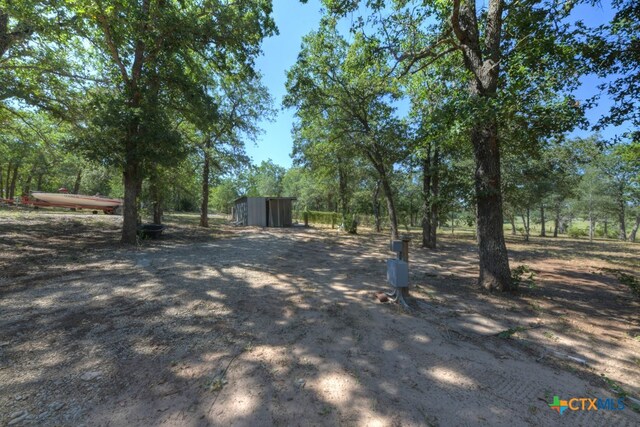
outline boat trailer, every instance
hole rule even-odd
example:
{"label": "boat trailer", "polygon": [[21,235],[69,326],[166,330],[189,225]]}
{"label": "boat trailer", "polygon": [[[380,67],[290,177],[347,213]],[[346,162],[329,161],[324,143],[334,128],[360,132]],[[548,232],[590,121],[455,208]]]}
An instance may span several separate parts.
{"label": "boat trailer", "polygon": [[97,214],[101,210],[104,214],[111,215],[119,213],[121,206],[102,206],[98,208],[94,205],[88,205],[80,203],[59,203],[49,202],[32,198],[26,195],[24,195],[17,200],[13,199],[4,199],[0,198],[0,203],[15,206],[19,206],[30,207],[38,210],[41,207],[66,208],[73,210],[82,210],[84,209],[92,211],[93,214]]}

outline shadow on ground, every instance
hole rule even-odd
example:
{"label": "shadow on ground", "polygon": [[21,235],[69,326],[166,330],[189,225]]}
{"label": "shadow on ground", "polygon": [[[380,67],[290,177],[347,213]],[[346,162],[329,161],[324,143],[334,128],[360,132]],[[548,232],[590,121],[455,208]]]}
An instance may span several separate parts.
{"label": "shadow on ground", "polygon": [[[280,230],[223,228],[193,241],[169,234],[164,239],[132,249],[117,245],[117,223],[101,224],[102,239],[70,249],[85,233],[70,233],[80,226],[48,218],[48,231],[17,228],[0,238],[1,250],[19,250],[0,277],[0,408],[0,422],[77,425],[378,425],[638,425],[640,417],[628,409],[622,411],[574,412],[560,416],[547,406],[554,396],[612,397],[594,378],[560,369],[557,364],[541,360],[527,348],[496,337],[493,330],[515,319],[536,318],[536,310],[515,314],[510,308],[528,304],[529,295],[505,299],[472,292],[475,252],[471,242],[451,240],[437,254],[415,249],[412,253],[412,281],[420,286],[414,292],[417,309],[407,314],[394,305],[376,303],[372,292],[384,289],[386,237],[379,235],[345,236],[325,231],[298,229]],[[95,232],[97,225],[84,219],[82,227]],[[487,316],[483,313],[514,313],[514,317]],[[577,302],[562,309],[580,311]],[[15,221],[1,219],[3,228]]]}

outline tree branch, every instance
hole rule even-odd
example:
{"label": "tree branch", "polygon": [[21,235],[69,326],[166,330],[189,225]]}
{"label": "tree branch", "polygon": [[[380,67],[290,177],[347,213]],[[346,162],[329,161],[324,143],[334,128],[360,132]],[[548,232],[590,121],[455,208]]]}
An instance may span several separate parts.
{"label": "tree branch", "polygon": [[99,14],[97,17],[98,22],[102,28],[109,53],[119,69],[124,82],[128,85],[132,84],[127,71],[122,61],[118,52],[118,49],[112,36],[111,30],[109,26],[106,18],[103,14]]}
{"label": "tree branch", "polygon": [[36,66],[20,65],[14,66],[0,66],[1,69],[22,69],[38,71],[45,73],[55,74],[63,77],[67,77],[79,80],[89,81],[101,83],[107,83],[108,80],[78,75],[54,69],[40,67]]}

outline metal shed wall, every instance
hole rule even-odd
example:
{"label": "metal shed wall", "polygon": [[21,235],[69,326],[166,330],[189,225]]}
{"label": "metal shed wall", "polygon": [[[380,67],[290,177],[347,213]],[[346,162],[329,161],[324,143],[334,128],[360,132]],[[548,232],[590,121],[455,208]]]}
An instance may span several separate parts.
{"label": "metal shed wall", "polygon": [[268,199],[269,226],[276,227],[290,227],[292,224],[292,199],[280,198],[274,199]]}
{"label": "metal shed wall", "polygon": [[244,198],[237,199],[234,206],[233,219],[237,224],[246,225],[248,224],[247,197],[242,197]]}
{"label": "metal shed wall", "polygon": [[294,198],[282,197],[245,197],[235,200],[233,215],[234,222],[239,225],[257,226],[264,227],[288,227],[292,226],[292,207]]}
{"label": "metal shed wall", "polygon": [[251,197],[247,198],[247,202],[248,220],[246,225],[253,226],[267,227],[267,217],[266,198],[262,197]]}

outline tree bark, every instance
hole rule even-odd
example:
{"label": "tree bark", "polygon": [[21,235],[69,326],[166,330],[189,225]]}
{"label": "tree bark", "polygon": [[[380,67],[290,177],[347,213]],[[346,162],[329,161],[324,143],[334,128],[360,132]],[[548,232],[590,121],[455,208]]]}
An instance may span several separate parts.
{"label": "tree bark", "polygon": [[338,188],[339,192],[338,196],[340,208],[341,218],[343,228],[348,229],[347,221],[349,221],[348,217],[348,197],[347,193],[348,189],[347,175],[345,169],[344,171],[345,166],[342,159],[338,156],[337,160],[338,182]]}
{"label": "tree bark", "polygon": [[515,236],[516,234],[517,236],[517,230],[515,222],[515,214],[514,216],[513,214],[509,216],[509,218],[511,226],[511,235]]}
{"label": "tree bark", "polygon": [[19,164],[15,163],[13,167],[13,173],[10,184],[9,191],[9,199],[13,199],[15,196],[15,190],[17,181]]}
{"label": "tree bark", "polygon": [[635,224],[629,236],[629,241],[634,242],[636,241],[636,238],[637,232],[640,227],[640,212],[637,216],[636,214],[636,219]]}
{"label": "tree bark", "polygon": [[454,227],[455,215],[453,209],[451,212],[451,233],[453,236],[454,232]]}
{"label": "tree bark", "polygon": [[9,192],[11,177],[12,166],[12,161],[9,161],[7,168],[7,173],[5,182],[4,193],[6,198],[10,198],[9,196]]}
{"label": "tree bark", "polygon": [[560,224],[560,209],[557,209],[554,221],[554,228],[553,237],[556,238],[558,237],[558,233]]}
{"label": "tree bark", "polygon": [[3,198],[5,193],[4,192],[4,185],[3,187],[4,178],[2,165],[0,165],[0,198]]}
{"label": "tree bark", "polygon": [[78,194],[81,182],[82,176],[82,169],[79,169],[76,176],[76,181],[75,179],[73,190],[73,194]]}
{"label": "tree bark", "polygon": [[545,213],[544,204],[541,204],[540,207],[541,224],[541,228],[540,237],[546,237],[546,228]]}
{"label": "tree bark", "polygon": [[423,198],[422,239],[422,246],[427,248],[434,249],[437,247],[438,206],[439,184],[439,150],[437,146],[430,143],[427,148],[423,161],[423,186],[422,190]]}
{"label": "tree bark", "polygon": [[594,223],[594,219],[591,211],[589,211],[589,238],[590,242],[593,242],[594,232],[594,228],[595,224]]}
{"label": "tree bark", "polygon": [[382,188],[386,199],[389,216],[391,231],[391,235],[392,239],[397,240],[399,239],[397,216],[392,190],[386,174],[381,178]]}
{"label": "tree bark", "polygon": [[[472,125],[471,138],[476,165],[475,178],[475,186],[477,205],[477,231],[480,271],[478,281],[479,286],[488,290],[508,291],[512,288],[511,275],[504,237],[500,169],[500,151],[498,135],[498,122],[492,109],[488,108],[485,113],[478,112]],[[455,0],[450,20],[453,32],[459,43],[457,47],[462,51],[465,66],[472,76],[469,87],[471,96],[480,101],[487,101],[496,96],[499,79],[501,53],[500,49],[502,25],[503,0],[490,0],[484,17],[486,24],[483,32],[484,44],[480,39],[481,32],[477,21],[476,2]]]}
{"label": "tree bark", "polygon": [[367,156],[378,173],[378,175],[387,204],[391,231],[391,238],[395,240],[399,239],[397,214],[392,190],[388,176],[385,164],[377,146],[373,146],[375,147],[366,153]]}
{"label": "tree bark", "polygon": [[23,187],[22,195],[29,195],[31,186],[32,178],[32,173],[30,173],[27,178]]}
{"label": "tree bark", "polygon": [[423,170],[422,194],[423,198],[422,236],[422,247],[434,249],[434,243],[431,239],[432,234],[431,229],[432,225],[431,220],[431,180],[432,176],[431,161],[431,144],[429,144],[425,153],[422,166]]}
{"label": "tree bark", "polygon": [[204,146],[204,163],[202,173],[202,201],[200,211],[200,221],[199,225],[202,227],[209,227],[208,218],[209,185],[210,167],[210,160],[209,151],[211,144],[208,138]]}
{"label": "tree bark", "polygon": [[154,168],[151,173],[149,178],[150,190],[150,194],[152,203],[153,223],[156,224],[162,224],[163,216],[163,209],[164,203],[162,189],[162,182],[160,181],[162,178],[157,168]]}
{"label": "tree bark", "polygon": [[380,232],[381,230],[380,206],[379,196],[381,185],[381,181],[377,179],[375,189],[373,195],[372,204],[374,216],[375,228],[376,232]]}
{"label": "tree bark", "polygon": [[476,163],[475,185],[477,204],[477,230],[480,264],[480,273],[478,284],[485,289],[504,291],[511,289],[511,279],[506,246],[504,238],[502,205],[499,144],[497,134],[497,123],[493,120],[484,124],[476,123],[472,132],[472,138]]}
{"label": "tree bark", "polygon": [[624,187],[623,185],[620,185],[618,197],[618,207],[619,229],[619,240],[626,240],[627,238],[626,232],[625,213]]}
{"label": "tree bark", "polygon": [[125,192],[124,196],[123,219],[123,224],[121,242],[125,244],[136,244],[137,240],[138,210],[138,198],[142,182],[140,166],[136,161],[131,160],[126,165],[123,173],[124,187]]}
{"label": "tree bark", "polygon": [[437,232],[439,208],[439,164],[440,160],[438,147],[435,145],[432,166],[433,170],[431,184],[431,231],[431,237],[430,239],[433,245],[434,250],[437,246]]}
{"label": "tree bark", "polygon": [[530,239],[530,223],[529,219],[530,217],[530,213],[529,208],[527,208],[524,215],[522,213],[521,218],[523,222],[523,225],[525,240],[527,243]]}

